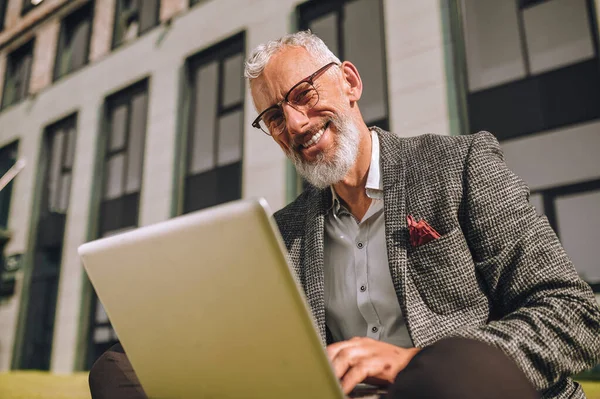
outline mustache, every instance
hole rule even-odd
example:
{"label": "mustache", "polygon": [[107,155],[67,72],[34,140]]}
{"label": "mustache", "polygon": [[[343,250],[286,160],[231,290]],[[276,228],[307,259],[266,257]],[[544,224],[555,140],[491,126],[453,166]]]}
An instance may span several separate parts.
{"label": "mustache", "polygon": [[332,122],[335,127],[334,120],[328,119],[321,124],[316,125],[312,127],[303,134],[301,135],[295,136],[290,139],[290,145],[295,151],[303,147],[307,140],[306,139],[307,137],[311,137],[322,129],[326,129]]}

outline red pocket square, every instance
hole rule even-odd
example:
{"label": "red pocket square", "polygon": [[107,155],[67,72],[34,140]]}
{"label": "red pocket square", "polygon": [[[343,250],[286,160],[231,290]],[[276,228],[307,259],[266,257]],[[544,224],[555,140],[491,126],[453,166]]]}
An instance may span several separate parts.
{"label": "red pocket square", "polygon": [[407,219],[409,231],[410,239],[410,243],[413,247],[417,247],[425,244],[431,241],[440,237],[440,234],[431,227],[426,221],[421,219],[418,223],[412,215],[407,215]]}

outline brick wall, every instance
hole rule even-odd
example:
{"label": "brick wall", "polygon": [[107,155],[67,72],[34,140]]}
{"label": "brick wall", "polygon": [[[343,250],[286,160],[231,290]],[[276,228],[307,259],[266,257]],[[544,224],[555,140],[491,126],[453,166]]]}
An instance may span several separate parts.
{"label": "brick wall", "polygon": [[160,8],[160,22],[163,22],[177,14],[187,9],[189,4],[189,0],[162,0]]}
{"label": "brick wall", "polygon": [[56,50],[60,28],[60,21],[56,19],[52,19],[42,25],[37,31],[33,50],[34,54],[30,82],[30,93],[36,93],[52,83],[54,66],[54,62],[56,54]]}
{"label": "brick wall", "polygon": [[0,35],[0,43],[3,43],[13,37],[18,32],[29,26],[37,21],[46,17],[47,15],[55,10],[68,0],[46,0],[26,14],[22,18],[21,15],[23,0],[8,0],[8,3],[5,16],[4,30]]}
{"label": "brick wall", "polygon": [[93,29],[90,46],[89,61],[91,63],[103,57],[111,51],[111,45],[113,30],[113,23],[116,0],[96,0],[95,4]]}

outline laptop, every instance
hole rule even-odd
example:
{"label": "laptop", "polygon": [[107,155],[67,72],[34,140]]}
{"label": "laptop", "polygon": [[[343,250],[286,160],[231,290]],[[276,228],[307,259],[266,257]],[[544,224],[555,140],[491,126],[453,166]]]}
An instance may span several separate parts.
{"label": "laptop", "polygon": [[[79,253],[90,280],[99,297],[147,395],[151,398],[312,398],[344,398],[343,393],[330,365],[303,294],[286,259],[286,251],[265,199],[237,201],[178,217],[156,224],[84,244],[79,247]],[[355,394],[362,397],[374,393],[368,387]]]}

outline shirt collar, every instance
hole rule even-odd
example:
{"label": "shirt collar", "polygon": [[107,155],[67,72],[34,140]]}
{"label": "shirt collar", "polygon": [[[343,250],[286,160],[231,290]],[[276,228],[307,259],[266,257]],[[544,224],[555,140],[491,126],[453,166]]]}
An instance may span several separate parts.
{"label": "shirt collar", "polygon": [[371,161],[366,184],[366,193],[369,198],[380,200],[383,198],[383,183],[380,171],[380,148],[378,136],[375,131],[371,131],[372,143]]}
{"label": "shirt collar", "polygon": [[[379,200],[383,199],[383,183],[380,168],[380,148],[378,134],[373,130],[371,130],[372,145],[371,160],[365,188],[367,196],[372,199]],[[332,197],[332,204],[330,208],[337,214],[342,206],[338,196],[334,189],[333,185],[330,186]]]}

